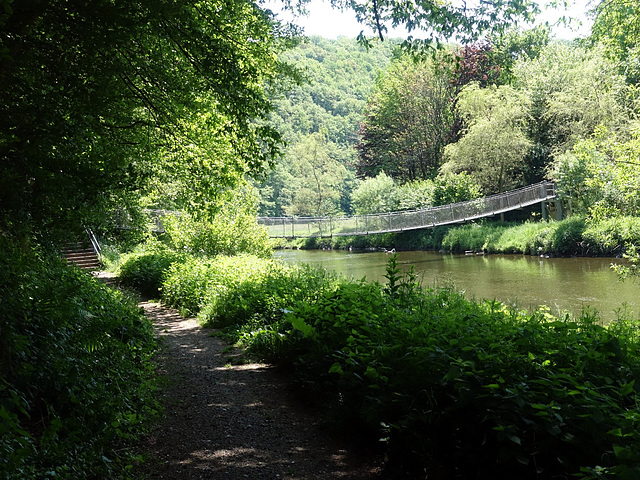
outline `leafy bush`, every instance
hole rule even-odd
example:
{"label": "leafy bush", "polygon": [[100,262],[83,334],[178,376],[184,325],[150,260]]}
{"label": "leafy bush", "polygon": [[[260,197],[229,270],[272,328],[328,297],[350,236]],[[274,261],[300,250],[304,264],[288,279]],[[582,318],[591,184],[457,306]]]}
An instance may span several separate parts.
{"label": "leafy bush", "polygon": [[165,218],[165,225],[173,245],[176,250],[187,252],[194,255],[202,255],[212,257],[219,255],[234,255],[246,253],[266,258],[272,254],[271,244],[265,227],[258,225],[255,214],[239,212],[227,212],[223,211],[213,219],[196,218],[187,214]]}
{"label": "leafy bush", "polygon": [[132,460],[130,443],[144,431],[145,422],[156,413],[157,403],[153,398],[153,371],[150,360],[155,348],[151,326],[144,318],[134,301],[115,290],[108,288],[75,267],[70,267],[56,258],[49,258],[35,251],[21,252],[0,237],[3,254],[0,259],[0,418],[0,477],[9,479],[78,478],[111,478],[123,473]]}
{"label": "leafy bush", "polygon": [[231,288],[235,288],[246,279],[260,274],[265,265],[273,261],[250,255],[240,255],[233,257],[221,256],[214,258],[188,258],[184,263],[176,264],[169,269],[162,287],[162,299],[165,304],[182,309],[185,314],[194,315],[199,313],[205,302],[215,298],[225,290]]}
{"label": "leafy bush", "polygon": [[640,152],[640,131],[634,131],[630,139],[620,140],[612,131],[601,125],[595,129],[594,136],[578,141],[571,150],[558,156],[550,173],[556,182],[558,191],[564,200],[569,200],[576,213],[589,216],[593,220],[600,221],[624,215],[636,216],[640,214],[640,202],[637,193],[640,186],[640,177],[637,166],[637,159]]}
{"label": "leafy bush", "polygon": [[[182,309],[184,313],[197,314],[202,323],[224,328],[231,327],[239,330],[231,336],[251,344],[252,351],[264,359],[270,355],[267,340],[279,337],[286,326],[280,322],[287,310],[299,302],[313,301],[326,290],[331,288],[338,282],[338,278],[325,270],[303,265],[299,266],[286,265],[273,260],[267,260],[247,255],[236,257],[219,257],[207,260],[191,259],[183,264],[173,266],[163,286],[163,302]],[[256,341],[259,336],[263,342]]]}
{"label": "leafy bush", "polygon": [[382,172],[375,177],[364,180],[352,194],[353,207],[357,214],[362,215],[389,212],[403,210],[414,210],[474,199],[480,197],[480,186],[468,173],[449,173],[437,176],[434,180],[418,180],[402,184],[396,184],[395,180]]}
{"label": "leafy bush", "polygon": [[432,205],[437,206],[466,201],[475,199],[481,197],[481,187],[472,176],[464,172],[459,173],[448,173],[438,176],[433,182],[433,190]]}
{"label": "leafy bush", "polygon": [[353,208],[356,214],[361,215],[396,211],[400,209],[399,195],[394,180],[383,172],[381,172],[375,177],[364,180],[352,193],[352,202]]}
{"label": "leafy bush", "polygon": [[624,250],[626,245],[636,245],[640,246],[640,217],[618,217],[604,220],[600,222],[589,222],[584,233],[584,242],[589,253],[593,254],[614,255],[620,255]]}
{"label": "leafy bush", "polygon": [[210,291],[200,315],[200,321],[218,327],[231,327],[239,330],[239,339],[250,348],[251,352],[268,361],[274,353],[273,339],[280,339],[292,326],[283,320],[287,312],[297,304],[309,302],[313,303],[323,292],[333,289],[341,280],[334,274],[322,269],[305,265],[293,266],[272,262],[264,263],[260,271],[237,282],[235,287]]}
{"label": "leafy bush", "polygon": [[416,180],[398,186],[396,187],[398,199],[398,210],[414,210],[426,208],[433,206],[434,183],[429,180]]}
{"label": "leafy bush", "polygon": [[157,296],[169,269],[176,262],[180,263],[186,258],[186,254],[174,251],[163,244],[156,241],[150,241],[140,246],[133,253],[124,255],[118,270],[118,277],[124,285],[137,289],[140,293],[150,296]]}
{"label": "leafy bush", "polygon": [[352,431],[375,433],[386,443],[391,463],[416,472],[441,472],[440,478],[544,478],[599,471],[603,475],[637,471],[640,435],[637,431],[640,369],[638,324],[624,319],[610,328],[600,326],[596,317],[586,313],[576,321],[554,318],[543,310],[532,314],[511,310],[496,302],[470,303],[462,295],[446,289],[419,293],[412,278],[401,280],[390,274],[390,286],[362,283],[346,283],[326,292],[314,303],[298,304],[287,318],[298,332],[286,336],[280,343],[284,354],[292,348],[302,353],[296,363],[298,377],[337,424]]}

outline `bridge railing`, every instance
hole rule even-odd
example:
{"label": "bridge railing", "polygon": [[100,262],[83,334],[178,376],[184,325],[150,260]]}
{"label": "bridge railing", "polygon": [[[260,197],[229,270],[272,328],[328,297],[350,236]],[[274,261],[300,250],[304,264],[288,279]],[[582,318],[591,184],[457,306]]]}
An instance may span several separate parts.
{"label": "bridge railing", "polygon": [[320,237],[362,235],[376,233],[395,232],[463,222],[470,220],[494,215],[555,198],[555,185],[551,182],[540,182],[540,183],[503,193],[469,201],[417,210],[345,217],[258,217],[258,222],[267,228],[270,237]]}

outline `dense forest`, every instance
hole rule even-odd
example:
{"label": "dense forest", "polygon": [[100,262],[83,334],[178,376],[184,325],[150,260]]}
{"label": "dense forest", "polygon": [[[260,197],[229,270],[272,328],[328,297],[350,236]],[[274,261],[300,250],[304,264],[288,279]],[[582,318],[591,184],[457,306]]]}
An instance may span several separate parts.
{"label": "dense forest", "polygon": [[[252,357],[281,366],[335,430],[359,435],[368,447],[381,449],[393,478],[640,478],[640,338],[638,321],[623,312],[608,326],[588,309],[579,317],[520,311],[494,301],[470,301],[452,288],[425,289],[390,256],[384,284],[348,280],[308,266],[288,267],[272,259],[273,245],[255,215],[318,215],[380,212],[439,205],[497,192],[545,178],[555,181],[569,219],[562,221],[529,221],[516,227],[528,241],[520,242],[501,225],[475,224],[419,237],[437,247],[461,245],[462,239],[500,250],[568,254],[589,250],[623,255],[629,262],[617,269],[622,276],[638,276],[640,262],[639,127],[640,6],[628,0],[594,1],[592,35],[577,42],[556,42],[545,28],[515,29],[540,12],[532,0],[496,0],[460,5],[455,2],[333,1],[333,7],[352,9],[360,22],[374,29],[375,38],[327,40],[302,38],[296,26],[284,23],[264,5],[247,0],[187,2],[183,0],[0,0],[0,477],[10,479],[72,478],[128,478],[138,460],[137,442],[162,414],[153,360],[157,347],[151,326],[135,304],[140,291],[209,325]],[[103,262],[110,263],[127,289],[110,288],[62,258],[62,250],[87,241],[87,231],[96,233],[103,245]],[[169,210],[162,235],[151,231],[149,209]],[[392,24],[424,35],[393,41],[384,37]]]}
{"label": "dense forest", "polygon": [[355,182],[354,167],[356,157],[355,144],[365,105],[378,75],[385,69],[393,57],[398,41],[388,41],[368,50],[354,39],[343,38],[332,40],[314,37],[283,53],[283,60],[299,67],[304,81],[273,100],[275,109],[271,117],[273,123],[282,133],[287,145],[284,155],[261,188],[260,214],[266,216],[298,215],[303,216],[324,215],[350,211],[350,196]]}
{"label": "dense forest", "polygon": [[[498,193],[546,179],[554,180],[572,213],[587,215],[638,215],[635,192],[639,181],[632,171],[636,135],[637,97],[632,67],[622,67],[602,43],[555,41],[545,27],[523,32],[510,31],[495,40],[487,39],[462,47],[452,46],[419,58],[401,53],[400,42],[385,43],[386,47],[366,50],[354,40],[343,39],[332,41],[315,38],[285,53],[284,57],[307,72],[306,82],[274,102],[276,109],[273,117],[288,142],[284,155],[261,189],[260,215],[268,216],[313,216],[375,213],[426,207]],[[615,151],[607,149],[604,143],[620,145]],[[587,183],[580,175],[589,170]],[[610,160],[592,158],[603,154]]]}

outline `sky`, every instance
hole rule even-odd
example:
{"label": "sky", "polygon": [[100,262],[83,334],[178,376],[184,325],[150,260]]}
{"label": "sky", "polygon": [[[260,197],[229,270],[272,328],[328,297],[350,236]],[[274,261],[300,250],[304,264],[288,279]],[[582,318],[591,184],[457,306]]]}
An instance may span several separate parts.
{"label": "sky", "polygon": [[[329,1],[317,0],[312,0],[307,7],[310,13],[308,16],[299,18],[293,22],[304,28],[305,34],[309,36],[320,36],[333,39],[343,36],[353,38],[357,37],[362,30],[371,37],[372,31],[362,25],[358,24],[353,13],[349,11],[344,12],[331,8]],[[540,16],[553,25],[561,16],[573,17],[583,23],[582,27],[575,29],[559,26],[553,27],[553,32],[558,39],[570,39],[588,35],[590,28],[590,22],[585,15],[592,0],[569,0],[571,6],[566,10],[557,10],[546,8]],[[408,36],[403,30],[392,30],[388,36],[392,38]],[[266,5],[275,12],[279,10],[277,0],[271,0]],[[291,15],[281,17],[285,20],[291,20]]]}

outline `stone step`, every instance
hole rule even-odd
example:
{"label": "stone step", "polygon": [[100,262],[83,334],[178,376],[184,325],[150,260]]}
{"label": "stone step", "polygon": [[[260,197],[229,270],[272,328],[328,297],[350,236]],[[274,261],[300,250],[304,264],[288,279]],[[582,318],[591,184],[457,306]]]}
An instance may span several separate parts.
{"label": "stone step", "polygon": [[101,266],[100,261],[93,249],[80,247],[68,247],[63,252],[63,256],[68,262],[76,265],[80,268],[90,270],[98,270]]}

